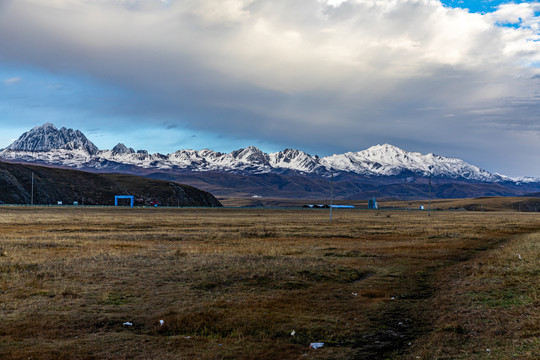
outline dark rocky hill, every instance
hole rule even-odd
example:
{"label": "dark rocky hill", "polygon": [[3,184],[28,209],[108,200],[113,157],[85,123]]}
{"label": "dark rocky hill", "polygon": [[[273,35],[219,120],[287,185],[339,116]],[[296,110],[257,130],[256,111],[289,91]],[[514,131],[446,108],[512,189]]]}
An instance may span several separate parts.
{"label": "dark rocky hill", "polygon": [[99,174],[73,170],[0,162],[0,201],[9,204],[30,204],[32,200],[32,173],[34,174],[33,199],[33,204],[54,205],[60,201],[64,204],[71,204],[75,202],[86,205],[114,205],[114,195],[135,195],[136,205],[189,206],[214,207],[222,206],[220,202],[211,194],[193,187],[179,184],[175,182],[151,179],[132,175],[104,174]]}

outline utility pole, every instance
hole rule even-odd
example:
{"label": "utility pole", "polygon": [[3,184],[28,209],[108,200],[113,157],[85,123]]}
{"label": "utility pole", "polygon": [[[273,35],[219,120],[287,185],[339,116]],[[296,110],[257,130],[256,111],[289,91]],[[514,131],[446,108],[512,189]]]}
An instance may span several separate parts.
{"label": "utility pole", "polygon": [[34,172],[32,172],[31,189],[31,205],[35,204],[34,203]]}
{"label": "utility pole", "polygon": [[411,209],[412,202],[411,198],[412,199],[411,195],[412,191],[412,186],[410,183],[408,187],[409,191],[409,195],[408,210],[409,212]]}
{"label": "utility pole", "polygon": [[331,185],[330,208],[330,222],[332,221],[332,217],[333,201],[333,173],[332,171],[331,178]]}
{"label": "utility pole", "polygon": [[431,216],[431,174],[430,172],[429,179],[429,197],[428,212],[428,216]]}

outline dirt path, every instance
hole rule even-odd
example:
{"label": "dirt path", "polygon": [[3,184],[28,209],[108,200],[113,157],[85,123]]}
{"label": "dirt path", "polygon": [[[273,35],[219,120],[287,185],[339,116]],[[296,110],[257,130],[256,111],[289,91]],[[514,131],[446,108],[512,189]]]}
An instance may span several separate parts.
{"label": "dirt path", "polygon": [[373,324],[372,331],[357,338],[353,345],[358,350],[355,355],[355,359],[369,359],[376,360],[410,358],[411,352],[411,347],[418,339],[429,336],[435,329],[434,321],[438,313],[434,308],[434,299],[440,291],[447,288],[450,283],[467,276],[466,269],[470,269],[489,253],[504,246],[513,240],[528,234],[520,234],[497,239],[476,248],[464,251],[458,251],[441,264],[417,270],[417,274],[408,274],[399,278],[402,285],[402,293],[394,297],[394,301],[390,302],[383,310],[369,319]]}

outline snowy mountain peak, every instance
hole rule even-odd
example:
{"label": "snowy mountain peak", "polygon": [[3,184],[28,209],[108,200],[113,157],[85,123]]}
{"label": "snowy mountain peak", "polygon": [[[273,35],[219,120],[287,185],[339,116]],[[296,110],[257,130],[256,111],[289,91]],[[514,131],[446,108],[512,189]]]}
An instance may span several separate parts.
{"label": "snowy mountain peak", "polygon": [[408,152],[398,147],[388,144],[379,145],[373,146],[365,150],[356,153],[363,156],[367,159],[384,162],[394,163],[396,158],[404,158],[408,156]]}
{"label": "snowy mountain peak", "polygon": [[46,123],[40,126],[37,126],[32,129],[32,131],[41,129],[45,130],[49,129],[53,130],[57,130],[57,128],[50,122],[46,122]]}
{"label": "snowy mountain peak", "polygon": [[115,155],[130,154],[135,153],[135,150],[132,148],[128,148],[122,143],[118,143],[112,150],[112,154]]}
{"label": "snowy mountain peak", "polygon": [[371,147],[365,150],[365,151],[372,152],[396,152],[401,153],[405,152],[404,150],[391,144],[386,143],[384,144],[379,144]]}
{"label": "snowy mountain peak", "polygon": [[294,149],[286,149],[281,152],[270,154],[271,164],[274,168],[280,168],[293,170],[310,173],[315,172],[319,169],[323,169],[319,161],[320,160],[317,156],[313,157],[310,155],[302,151]]}
{"label": "snowy mountain peak", "polygon": [[63,126],[59,131],[52,123],[48,122],[41,126],[35,127],[22,135],[17,140],[6,148],[13,151],[45,152],[56,149],[73,150],[82,150],[91,155],[95,155],[99,152],[98,148],[82,134],[79,130],[67,129]]}
{"label": "snowy mountain peak", "polygon": [[250,146],[244,149],[240,149],[232,152],[231,155],[235,159],[254,164],[261,165],[269,165],[269,159],[268,155],[256,147]]}

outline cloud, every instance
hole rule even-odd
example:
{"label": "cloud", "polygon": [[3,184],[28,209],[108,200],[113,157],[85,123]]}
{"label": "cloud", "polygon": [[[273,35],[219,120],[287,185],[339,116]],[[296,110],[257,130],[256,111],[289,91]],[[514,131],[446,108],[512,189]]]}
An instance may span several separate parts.
{"label": "cloud", "polygon": [[489,15],[491,17],[500,24],[521,24],[532,29],[534,31],[539,31],[539,20],[537,14],[540,10],[540,5],[537,1],[536,3],[524,3],[518,4],[512,3],[500,5],[497,11]]}
{"label": "cloud", "polygon": [[[506,129],[529,131],[540,100],[532,96],[538,89],[534,66],[540,62],[539,3],[505,4],[493,13],[477,14],[465,10],[444,7],[436,0],[213,0],[53,0],[7,0],[0,12],[0,37],[1,60],[28,64],[59,72],[84,74],[131,92],[133,97],[117,108],[142,122],[175,123],[203,131],[212,131],[231,136],[260,139],[311,149],[324,147],[327,151],[356,150],[373,143],[394,141],[403,146],[413,145],[421,151],[436,142],[456,147],[473,142],[481,146],[491,146],[488,140],[478,140],[483,131],[477,124],[491,120]],[[518,99],[527,99],[529,107],[518,107],[520,118],[499,116],[515,110]],[[499,114],[489,113],[492,108],[502,109]]]}
{"label": "cloud", "polygon": [[18,83],[22,81],[22,79],[18,77],[14,77],[12,78],[6,79],[3,81],[5,85],[10,86]]}
{"label": "cloud", "polygon": [[47,85],[47,88],[51,90],[60,90],[64,89],[65,85],[64,84],[60,84],[56,83],[55,84],[51,84]]}

